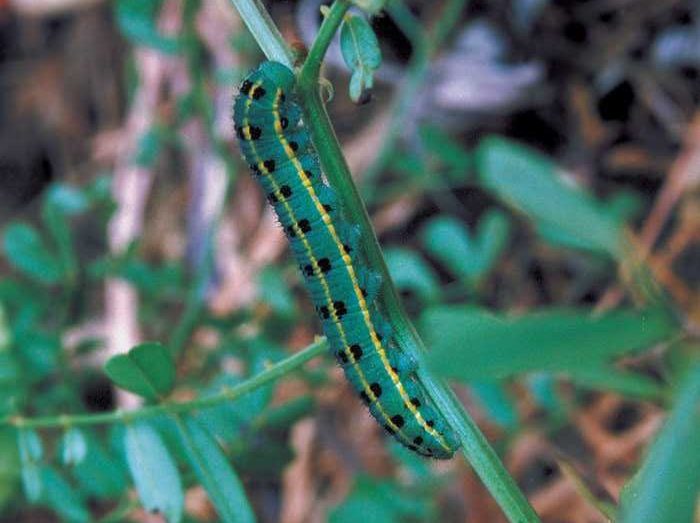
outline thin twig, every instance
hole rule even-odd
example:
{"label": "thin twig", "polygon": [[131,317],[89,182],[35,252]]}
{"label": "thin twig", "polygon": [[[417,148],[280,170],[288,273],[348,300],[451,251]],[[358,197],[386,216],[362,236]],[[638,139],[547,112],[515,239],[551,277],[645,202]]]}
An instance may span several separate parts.
{"label": "thin twig", "polygon": [[127,412],[120,410],[105,413],[91,414],[63,415],[29,418],[18,416],[14,416],[0,420],[0,426],[13,426],[19,428],[30,428],[34,429],[47,428],[62,428],[115,423],[155,417],[159,415],[183,413],[209,408],[234,400],[284,376],[304,365],[308,361],[324,353],[327,349],[327,343],[325,338],[319,338],[317,341],[295,354],[271,366],[257,375],[234,386],[226,388],[221,393],[184,402],[165,402],[155,405],[147,406]]}

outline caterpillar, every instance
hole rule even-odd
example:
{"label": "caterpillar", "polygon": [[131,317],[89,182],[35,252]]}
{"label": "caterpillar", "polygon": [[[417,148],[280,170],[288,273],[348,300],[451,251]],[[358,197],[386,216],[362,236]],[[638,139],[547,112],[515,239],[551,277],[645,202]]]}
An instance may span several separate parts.
{"label": "caterpillar", "polygon": [[402,444],[421,455],[444,459],[450,458],[460,444],[445,421],[428,403],[415,378],[416,363],[393,342],[390,327],[379,311],[375,301],[381,287],[381,277],[366,266],[358,252],[359,228],[345,219],[335,192],[323,179],[317,154],[303,125],[300,106],[294,101],[295,78],[293,72],[281,63],[266,60],[243,81],[234,103],[234,125],[243,156],[274,208],[295,256],[332,351],[348,379],[379,424]]}

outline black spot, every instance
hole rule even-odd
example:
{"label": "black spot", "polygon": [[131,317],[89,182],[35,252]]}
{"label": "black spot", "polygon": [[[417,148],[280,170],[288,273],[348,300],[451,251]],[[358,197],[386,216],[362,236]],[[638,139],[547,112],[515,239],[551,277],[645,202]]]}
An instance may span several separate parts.
{"label": "black spot", "polygon": [[326,212],[331,212],[333,207],[328,204],[323,204],[323,207]]}
{"label": "black spot", "polygon": [[290,148],[294,151],[296,152],[298,149],[298,143],[294,141],[290,141],[289,144]]}
{"label": "black spot", "polygon": [[252,94],[253,100],[257,100],[265,96],[266,92],[266,90],[262,87],[260,86],[254,90]]}
{"label": "black spot", "polygon": [[307,233],[311,230],[311,226],[308,220],[307,219],[303,219],[298,222],[298,226],[302,233]]}
{"label": "black spot", "polygon": [[338,357],[342,362],[343,363],[348,363],[348,357],[345,351],[343,350],[342,350],[337,353]]}
{"label": "black spot", "polygon": [[329,259],[327,258],[321,258],[317,263],[322,273],[326,273],[330,271],[332,267]]}
{"label": "black spot", "polygon": [[394,435],[395,433],[395,431],[390,425],[386,424],[385,423],[384,428],[390,435]]}
{"label": "black spot", "polygon": [[313,173],[309,170],[304,170],[304,174],[307,179],[311,179],[313,177]]}
{"label": "black spot", "polygon": [[429,448],[426,449],[426,454],[430,456],[431,455],[433,454],[433,450]]}
{"label": "black spot", "polygon": [[249,132],[251,140],[256,140],[260,138],[262,133],[262,131],[260,127],[254,126],[249,126]]}
{"label": "black spot", "polygon": [[383,339],[383,336],[381,334],[377,333],[376,336],[379,342],[380,340],[380,343]]}
{"label": "black spot", "polygon": [[366,392],[364,390],[360,392],[360,397],[365,404],[369,405],[371,402],[371,400]]}
{"label": "black spot", "polygon": [[342,301],[334,301],[333,304],[334,309],[338,318],[343,318],[341,317],[348,313],[344,302]]}
{"label": "black spot", "polygon": [[285,96],[284,92],[280,92],[279,98],[280,102],[284,102],[286,99],[286,94]]}
{"label": "black spot", "polygon": [[292,194],[292,192],[291,188],[287,185],[283,185],[279,190],[280,194],[285,198],[289,198]]}
{"label": "black spot", "polygon": [[246,95],[248,95],[253,84],[249,80],[245,80],[241,85],[240,90],[240,92]]}
{"label": "black spot", "polygon": [[282,129],[286,129],[288,126],[289,122],[287,118],[286,117],[282,117],[280,120],[280,124]]}
{"label": "black spot", "polygon": [[272,204],[277,203],[278,201],[278,199],[275,193],[273,192],[272,192],[268,194],[268,201]]}
{"label": "black spot", "polygon": [[404,423],[404,418],[400,415],[396,414],[398,415],[394,415],[391,419],[392,423],[398,428],[399,428],[403,427]]}
{"label": "black spot", "polygon": [[434,421],[432,420],[428,420],[427,422],[426,420],[426,425],[431,428],[434,427]]}
{"label": "black spot", "polygon": [[327,306],[320,306],[318,310],[324,319],[328,319],[330,314]]}
{"label": "black spot", "polygon": [[364,298],[368,297],[367,296],[367,292],[366,289],[362,288],[360,288],[361,293]]}
{"label": "black spot", "polygon": [[259,174],[260,174],[260,169],[258,165],[256,164],[250,164],[249,167],[254,173]]}
{"label": "black spot", "polygon": [[393,373],[398,375],[399,373],[398,374],[398,369],[396,367],[392,366],[391,368],[393,372]]}
{"label": "black spot", "polygon": [[417,447],[416,446],[412,444],[409,444],[407,445],[410,450],[415,451],[417,450]]}
{"label": "black spot", "polygon": [[362,356],[363,355],[363,351],[359,344],[354,344],[349,348],[355,360],[359,360]]}
{"label": "black spot", "polygon": [[295,224],[294,224],[287,226],[286,230],[289,237],[296,237],[297,233],[296,231]]}
{"label": "black spot", "polygon": [[419,446],[422,445],[423,441],[423,439],[421,436],[417,436],[413,441],[414,444]]}
{"label": "black spot", "polygon": [[347,244],[343,244],[343,249],[348,255],[351,251],[352,253],[352,248],[348,245]]}
{"label": "black spot", "polygon": [[111,410],[114,406],[114,391],[106,377],[94,375],[87,378],[81,386],[80,394],[88,410],[94,412]]}
{"label": "black spot", "polygon": [[276,167],[276,163],[274,159],[268,159],[263,162],[263,165],[267,171],[268,172],[274,172]]}
{"label": "black spot", "polygon": [[308,276],[312,276],[313,274],[313,268],[311,264],[306,264],[303,269],[305,274]]}
{"label": "black spot", "polygon": [[[243,140],[245,138],[243,128],[243,126],[237,126],[236,128],[236,132],[239,139]],[[251,167],[252,169],[252,166]]]}
{"label": "black spot", "polygon": [[413,405],[417,408],[421,406],[421,403],[419,399],[414,397],[410,400]]}
{"label": "black spot", "polygon": [[375,382],[370,385],[370,389],[376,398],[380,397],[382,393],[382,389],[380,385]]}

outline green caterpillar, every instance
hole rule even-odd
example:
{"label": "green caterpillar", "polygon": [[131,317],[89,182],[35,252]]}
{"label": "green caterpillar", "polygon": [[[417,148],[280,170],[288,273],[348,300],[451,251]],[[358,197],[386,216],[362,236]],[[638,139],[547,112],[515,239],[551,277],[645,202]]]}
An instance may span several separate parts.
{"label": "green caterpillar", "polygon": [[401,443],[419,454],[444,459],[452,456],[460,444],[447,424],[427,402],[414,377],[415,363],[393,343],[388,323],[383,319],[374,303],[381,284],[380,276],[363,265],[357,251],[359,228],[345,221],[334,191],[323,181],[317,155],[301,120],[301,110],[293,100],[295,77],[291,70],[280,63],[268,61],[252,72],[242,84],[234,105],[234,124],[243,155],[274,208],[289,240],[332,350],[347,377],[378,422]]}

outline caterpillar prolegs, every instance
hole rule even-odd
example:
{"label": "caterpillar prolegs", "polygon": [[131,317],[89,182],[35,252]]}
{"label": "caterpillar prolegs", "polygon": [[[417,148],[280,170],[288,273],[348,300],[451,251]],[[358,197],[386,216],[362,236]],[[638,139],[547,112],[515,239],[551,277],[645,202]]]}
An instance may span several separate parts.
{"label": "caterpillar prolegs", "polygon": [[344,218],[333,189],[324,182],[316,153],[301,119],[301,109],[294,101],[295,77],[291,70],[280,63],[268,61],[261,64],[242,84],[234,105],[234,124],[243,155],[274,208],[287,236],[333,352],[349,380],[376,420],[403,445],[420,454],[437,458],[450,458],[460,444],[441,416],[429,405],[414,376],[415,364],[393,341],[388,323],[383,319],[374,302],[380,287],[381,277],[365,266],[357,252],[359,229]]}

